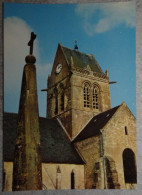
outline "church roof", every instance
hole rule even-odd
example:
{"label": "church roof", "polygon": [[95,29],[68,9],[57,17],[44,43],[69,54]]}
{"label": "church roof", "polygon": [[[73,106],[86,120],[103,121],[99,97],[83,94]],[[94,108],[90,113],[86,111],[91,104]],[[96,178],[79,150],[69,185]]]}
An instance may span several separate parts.
{"label": "church roof", "polygon": [[90,55],[88,55],[84,53],[82,53],[76,50],[73,50],[63,46],[61,46],[64,54],[69,64],[71,64],[71,58],[72,56],[73,64],[74,66],[80,68],[87,68],[88,64],[90,68],[93,72],[99,73],[104,75],[104,74],[101,68],[95,58],[92,54]]}
{"label": "church roof", "polygon": [[120,106],[120,105],[118,106],[113,108],[97,115],[93,117],[85,127],[78,135],[73,141],[74,142],[80,141],[100,134],[100,128],[101,130],[114,114],[116,111]]}
{"label": "church roof", "polygon": [[[40,131],[41,139],[41,156],[42,162],[49,163],[58,163],[79,164],[84,164],[83,160],[81,158],[78,154],[73,145],[62,128],[57,120],[58,119],[49,119],[40,117],[39,120]],[[4,113],[3,134],[3,160],[6,161],[13,161],[14,155],[14,147],[16,136],[17,120],[17,116],[19,115],[12,113]]]}

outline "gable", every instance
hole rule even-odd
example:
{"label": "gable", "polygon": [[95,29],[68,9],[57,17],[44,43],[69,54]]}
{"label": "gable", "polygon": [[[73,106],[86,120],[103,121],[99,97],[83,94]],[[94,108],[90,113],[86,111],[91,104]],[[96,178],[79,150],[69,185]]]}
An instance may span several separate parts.
{"label": "gable", "polygon": [[[66,71],[69,71],[69,65],[65,55],[64,54],[61,44],[59,42],[58,46],[54,60],[53,67],[52,66],[51,76],[57,75],[56,76],[60,75],[60,73],[58,74],[56,74],[56,69],[58,65],[58,64],[62,64],[62,68],[61,73],[63,72],[66,73]],[[65,71],[62,71],[63,70]]]}
{"label": "gable", "polygon": [[132,127],[128,129],[132,129],[130,130],[135,131],[134,134],[136,131],[136,119],[128,107],[125,103],[124,101],[119,107],[119,108],[113,117],[108,122],[106,125],[104,130],[106,134],[112,131],[113,131],[112,124],[116,124],[114,125],[115,127],[115,131],[117,128],[116,134],[118,133],[119,135],[119,130],[122,129],[123,129],[123,132],[125,132],[125,128],[130,126]]}
{"label": "gable", "polygon": [[[116,126],[116,122],[121,123],[122,123],[123,120],[123,126],[128,123],[128,122],[126,124],[125,121],[129,121],[129,124],[130,123],[135,124],[136,122],[136,120],[134,116],[129,109],[125,103],[124,101],[122,104],[104,112],[94,116],[89,122],[77,136],[73,141],[74,142],[80,141],[86,139],[100,134],[100,130],[104,128],[107,124],[107,127],[109,124],[111,128],[114,123]],[[115,117],[114,119],[114,115],[115,113]]]}
{"label": "gable", "polygon": [[84,128],[73,141],[74,142],[80,141],[90,137],[95,136],[100,134],[100,129],[102,129],[108,122],[120,106],[116,106],[118,107],[115,107],[111,109],[100,114],[94,116]]}
{"label": "gable", "polygon": [[[39,120],[40,129],[41,143],[41,156],[42,162],[49,163],[60,163],[79,164],[84,164],[83,160],[80,157],[73,146],[62,128],[59,123],[56,119],[48,119],[40,117]],[[6,161],[13,161],[14,157],[14,152],[16,136],[17,122],[17,114],[9,113],[4,113],[3,140],[3,160]]]}

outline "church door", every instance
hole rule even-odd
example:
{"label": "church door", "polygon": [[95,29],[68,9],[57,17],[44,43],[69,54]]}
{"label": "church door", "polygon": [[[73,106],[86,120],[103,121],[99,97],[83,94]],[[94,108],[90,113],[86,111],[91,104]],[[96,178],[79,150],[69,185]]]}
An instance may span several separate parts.
{"label": "church door", "polygon": [[123,159],[124,175],[125,183],[130,183],[132,184],[137,183],[137,177],[136,170],[135,155],[133,151],[130,149],[128,148],[124,150],[123,153]]}

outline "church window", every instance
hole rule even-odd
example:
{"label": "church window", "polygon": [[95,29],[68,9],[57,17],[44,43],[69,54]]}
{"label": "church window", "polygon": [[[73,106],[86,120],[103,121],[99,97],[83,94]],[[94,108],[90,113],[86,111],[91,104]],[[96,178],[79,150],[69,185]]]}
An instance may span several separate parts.
{"label": "church window", "polygon": [[75,189],[75,175],[73,171],[71,173],[71,189]]}
{"label": "church window", "polygon": [[128,135],[128,130],[126,125],[125,128],[125,135]]}
{"label": "church window", "polygon": [[83,90],[84,96],[84,107],[90,107],[90,87],[88,83],[85,83],[84,86],[84,90],[83,88],[84,92]]}
{"label": "church window", "polygon": [[64,92],[62,90],[61,97],[61,111],[64,111]]}
{"label": "church window", "polygon": [[55,114],[58,114],[58,91],[56,87],[54,91],[55,93]]}
{"label": "church window", "polygon": [[58,98],[56,96],[55,108],[55,114],[58,114]]}
{"label": "church window", "polygon": [[61,171],[59,166],[58,165],[57,172],[56,185],[56,189],[61,189]]}
{"label": "church window", "polygon": [[92,105],[94,109],[99,109],[99,89],[96,85],[95,87],[94,85],[93,92]]}
{"label": "church window", "polygon": [[135,155],[133,151],[130,149],[128,148],[124,150],[123,153],[123,161],[124,175],[125,183],[137,183],[137,177],[136,168],[135,159]]}

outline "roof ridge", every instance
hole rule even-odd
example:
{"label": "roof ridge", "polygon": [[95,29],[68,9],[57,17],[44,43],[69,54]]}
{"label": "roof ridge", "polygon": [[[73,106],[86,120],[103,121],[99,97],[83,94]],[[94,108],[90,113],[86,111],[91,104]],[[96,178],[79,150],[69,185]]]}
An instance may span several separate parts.
{"label": "roof ridge", "polygon": [[[87,54],[83,52],[75,50],[76,49],[72,49],[68,47],[63,46],[60,44],[62,47],[63,48],[64,48],[77,52],[85,55],[88,56],[92,57],[92,54]],[[95,57],[94,56],[94,58],[95,58]]]}
{"label": "roof ridge", "polygon": [[107,110],[96,115],[94,116],[97,116],[108,112],[116,108],[121,106],[121,104],[119,105],[114,107],[109,109],[110,110]]}

